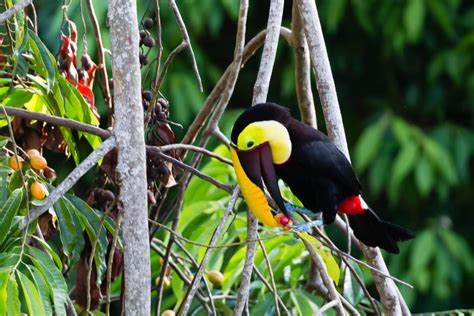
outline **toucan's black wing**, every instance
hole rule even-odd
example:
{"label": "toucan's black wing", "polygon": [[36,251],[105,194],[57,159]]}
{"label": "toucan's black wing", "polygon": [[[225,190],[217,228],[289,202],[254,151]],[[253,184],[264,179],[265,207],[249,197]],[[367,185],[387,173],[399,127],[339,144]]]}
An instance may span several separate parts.
{"label": "toucan's black wing", "polygon": [[293,145],[291,158],[298,162],[307,172],[317,177],[324,177],[331,180],[347,194],[355,195],[360,193],[361,189],[360,183],[350,163],[344,155],[330,140],[324,133],[307,126],[295,120],[289,127],[290,135]]}

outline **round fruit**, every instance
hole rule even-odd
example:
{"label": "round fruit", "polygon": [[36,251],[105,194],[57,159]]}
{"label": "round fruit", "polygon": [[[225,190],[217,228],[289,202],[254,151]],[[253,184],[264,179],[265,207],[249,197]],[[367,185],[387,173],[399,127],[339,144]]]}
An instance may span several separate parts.
{"label": "round fruit", "polygon": [[19,157],[18,156],[18,161],[15,156],[13,156],[9,158],[9,165],[13,170],[17,170],[23,167],[22,159]]}
{"label": "round fruit", "polygon": [[224,279],[224,275],[219,271],[215,270],[208,272],[208,278],[211,283],[216,286],[222,286],[223,281]]}
{"label": "round fruit", "polygon": [[175,316],[175,312],[172,310],[165,310],[162,314],[162,316]]}
{"label": "round fruit", "polygon": [[152,91],[148,90],[144,90],[142,94],[143,98],[144,99],[149,102],[151,101],[153,95]]}
{"label": "round fruit", "polygon": [[[163,282],[163,288],[165,288],[165,289],[170,287],[171,283],[170,279],[169,278],[165,276]],[[155,284],[157,287],[160,281],[160,277],[158,276],[155,280]]]}
{"label": "round fruit", "polygon": [[152,37],[148,36],[146,36],[146,37],[142,39],[143,44],[148,47],[150,48],[154,46],[155,46],[155,41]]}
{"label": "round fruit", "polygon": [[139,60],[141,65],[145,65],[148,64],[148,60],[146,56],[142,54],[139,55]]}
{"label": "round fruit", "polygon": [[31,192],[33,198],[40,200],[44,199],[46,195],[46,189],[43,184],[40,183],[35,181],[31,186],[30,188]]}
{"label": "round fruit", "polygon": [[44,170],[47,166],[47,162],[45,158],[41,156],[32,156],[30,160],[30,163],[33,168],[39,170]]}
{"label": "round fruit", "polygon": [[143,21],[143,25],[145,29],[149,30],[154,27],[154,22],[151,18],[147,18]]}
{"label": "round fruit", "polygon": [[34,149],[30,149],[26,152],[27,154],[30,158],[31,158],[35,156],[41,156],[40,152],[38,150]]}

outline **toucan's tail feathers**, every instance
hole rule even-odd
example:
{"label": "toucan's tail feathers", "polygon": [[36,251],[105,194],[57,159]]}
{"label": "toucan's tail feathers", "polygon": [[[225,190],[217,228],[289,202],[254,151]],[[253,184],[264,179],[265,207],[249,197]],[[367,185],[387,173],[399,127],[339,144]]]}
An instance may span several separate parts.
{"label": "toucan's tail feathers", "polygon": [[408,240],[414,238],[415,236],[412,232],[400,226],[380,219],[370,208],[366,213],[358,215],[349,215],[349,221],[356,237],[366,245],[373,247],[380,247],[392,253],[399,254],[399,249],[397,242]]}

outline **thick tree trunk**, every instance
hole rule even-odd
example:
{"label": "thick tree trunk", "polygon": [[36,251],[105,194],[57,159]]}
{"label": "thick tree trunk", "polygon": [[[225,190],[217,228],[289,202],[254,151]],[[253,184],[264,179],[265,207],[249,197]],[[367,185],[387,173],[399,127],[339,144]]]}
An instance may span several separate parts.
{"label": "thick tree trunk", "polygon": [[115,119],[116,124],[114,130],[117,141],[118,155],[118,161],[117,170],[120,183],[119,208],[124,214],[123,232],[125,251],[124,256],[125,296],[125,315],[150,315],[150,294],[151,290],[150,273],[149,247],[146,180],[145,161],[146,155],[144,139],[143,114],[141,99],[141,82],[139,62],[139,37],[135,1],[129,0],[109,0],[109,17],[111,28],[111,34],[114,87]]}

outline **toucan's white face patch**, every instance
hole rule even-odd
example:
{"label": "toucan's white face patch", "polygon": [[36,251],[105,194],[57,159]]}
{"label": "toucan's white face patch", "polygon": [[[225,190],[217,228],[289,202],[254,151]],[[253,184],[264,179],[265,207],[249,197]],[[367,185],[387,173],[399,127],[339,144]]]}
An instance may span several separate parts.
{"label": "toucan's white face patch", "polygon": [[268,141],[272,152],[273,162],[276,164],[281,164],[287,161],[291,154],[292,146],[288,131],[281,123],[273,120],[262,121],[251,123],[239,134],[237,142],[237,148],[240,150],[249,150]]}

